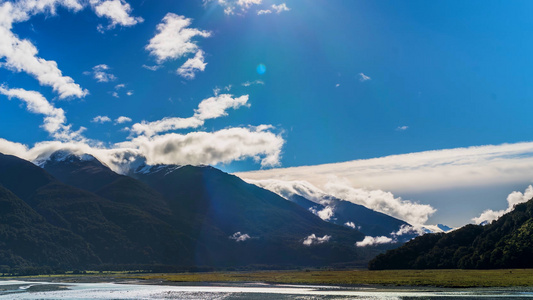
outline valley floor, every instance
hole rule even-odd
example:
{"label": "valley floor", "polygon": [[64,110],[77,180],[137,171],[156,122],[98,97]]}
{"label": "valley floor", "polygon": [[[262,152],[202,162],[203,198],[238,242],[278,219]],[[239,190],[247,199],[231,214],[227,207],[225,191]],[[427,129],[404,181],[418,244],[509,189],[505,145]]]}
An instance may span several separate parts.
{"label": "valley floor", "polygon": [[[124,273],[94,273],[78,275],[69,274],[63,275],[48,275],[28,277],[15,277],[17,279],[57,282],[114,282],[144,284],[160,284],[167,285],[187,283],[242,283],[247,282],[262,283],[328,285],[355,286],[376,286],[391,287],[395,286],[414,287],[468,288],[477,287],[533,287],[533,269],[504,269],[500,270],[391,270],[379,271],[357,270],[331,270],[275,271],[225,272],[185,273],[172,273],[160,274],[146,273],[142,274]],[[14,279],[8,277],[4,279]]]}

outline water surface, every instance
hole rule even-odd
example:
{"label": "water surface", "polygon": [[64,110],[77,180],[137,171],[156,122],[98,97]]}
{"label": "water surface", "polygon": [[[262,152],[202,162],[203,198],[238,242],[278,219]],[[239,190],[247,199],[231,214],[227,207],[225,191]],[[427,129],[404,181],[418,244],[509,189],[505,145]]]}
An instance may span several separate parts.
{"label": "water surface", "polygon": [[381,288],[326,286],[262,284],[255,283],[251,284],[208,284],[196,285],[192,284],[176,285],[157,285],[114,283],[59,283],[20,281],[10,280],[8,281],[0,281],[0,299],[377,299],[479,299],[519,299],[533,297],[533,289],[463,289],[459,290],[451,289],[405,288]]}

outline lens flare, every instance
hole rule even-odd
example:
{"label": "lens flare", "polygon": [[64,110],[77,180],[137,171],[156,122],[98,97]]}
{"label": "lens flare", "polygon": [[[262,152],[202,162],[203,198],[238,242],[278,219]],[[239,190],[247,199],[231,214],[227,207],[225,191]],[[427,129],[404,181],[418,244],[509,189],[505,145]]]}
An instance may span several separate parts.
{"label": "lens flare", "polygon": [[263,75],[266,71],[266,66],[263,64],[259,64],[256,69],[258,74],[261,75]]}

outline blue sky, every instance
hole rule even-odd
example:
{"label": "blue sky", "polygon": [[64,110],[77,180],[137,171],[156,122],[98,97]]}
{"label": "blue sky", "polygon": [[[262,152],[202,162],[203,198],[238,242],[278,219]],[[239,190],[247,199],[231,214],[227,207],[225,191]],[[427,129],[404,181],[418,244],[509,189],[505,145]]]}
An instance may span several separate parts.
{"label": "blue sky", "polygon": [[[486,209],[506,209],[506,196],[514,190],[524,191],[533,178],[533,172],[517,166],[529,166],[532,152],[527,141],[531,141],[533,97],[532,39],[533,25],[529,12],[533,9],[531,1],[516,1],[510,4],[499,1],[356,1],[226,0],[154,1],[108,0],[0,1],[0,62],[0,151],[34,159],[64,146],[91,152],[120,171],[130,156],[146,159],[149,163],[212,164],[228,172],[255,171],[254,180],[270,178],[307,180],[323,190],[334,175],[340,182],[346,179],[350,188],[392,192],[399,205],[417,203],[433,207],[437,212],[424,211],[430,222],[444,222],[455,226],[466,223]],[[364,170],[388,170],[402,178],[402,169],[442,172],[421,187],[415,174],[410,182],[358,171],[357,176],[329,168],[321,180],[307,176],[317,170],[283,178],[284,168],[359,161],[367,165],[372,159],[401,154],[386,169],[372,165]],[[512,144],[499,154],[495,172],[477,169],[495,162],[495,155],[479,159],[481,150],[467,147],[505,144]],[[422,164],[430,150],[448,157],[445,149],[464,148],[466,164],[440,157]],[[461,180],[448,180],[440,167],[447,165],[478,172],[449,172]],[[416,162],[405,157],[411,153],[420,153]],[[258,65],[265,65],[264,75],[257,72]],[[461,204],[473,203],[465,210]]]}

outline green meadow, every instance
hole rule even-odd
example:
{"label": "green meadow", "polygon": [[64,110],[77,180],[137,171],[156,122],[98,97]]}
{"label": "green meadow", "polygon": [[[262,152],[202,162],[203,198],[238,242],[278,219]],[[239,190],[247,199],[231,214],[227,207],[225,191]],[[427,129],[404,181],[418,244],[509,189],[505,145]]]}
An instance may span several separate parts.
{"label": "green meadow", "polygon": [[247,272],[221,272],[199,273],[152,274],[127,275],[123,278],[153,280],[160,280],[170,282],[262,282],[271,283],[304,284],[349,285],[374,285],[397,286],[421,286],[454,287],[462,288],[469,287],[500,287],[533,286],[533,269],[504,269],[500,270],[391,270],[379,271],[357,270],[328,271],[324,270],[298,271],[269,271]]}
{"label": "green meadow", "polygon": [[254,282],[286,284],[301,284],[340,285],[398,286],[440,287],[451,288],[492,287],[533,287],[533,269],[502,269],[498,270],[388,270],[380,271],[358,270],[330,270],[264,271],[207,272],[189,273],[142,273],[142,271],[128,272],[96,272],[88,271],[82,274],[69,273],[57,275],[24,276],[10,277],[5,275],[2,279],[16,279],[39,280],[59,282],[120,282],[134,280],[150,284],[156,283],[161,284],[186,283],[223,283]]}

